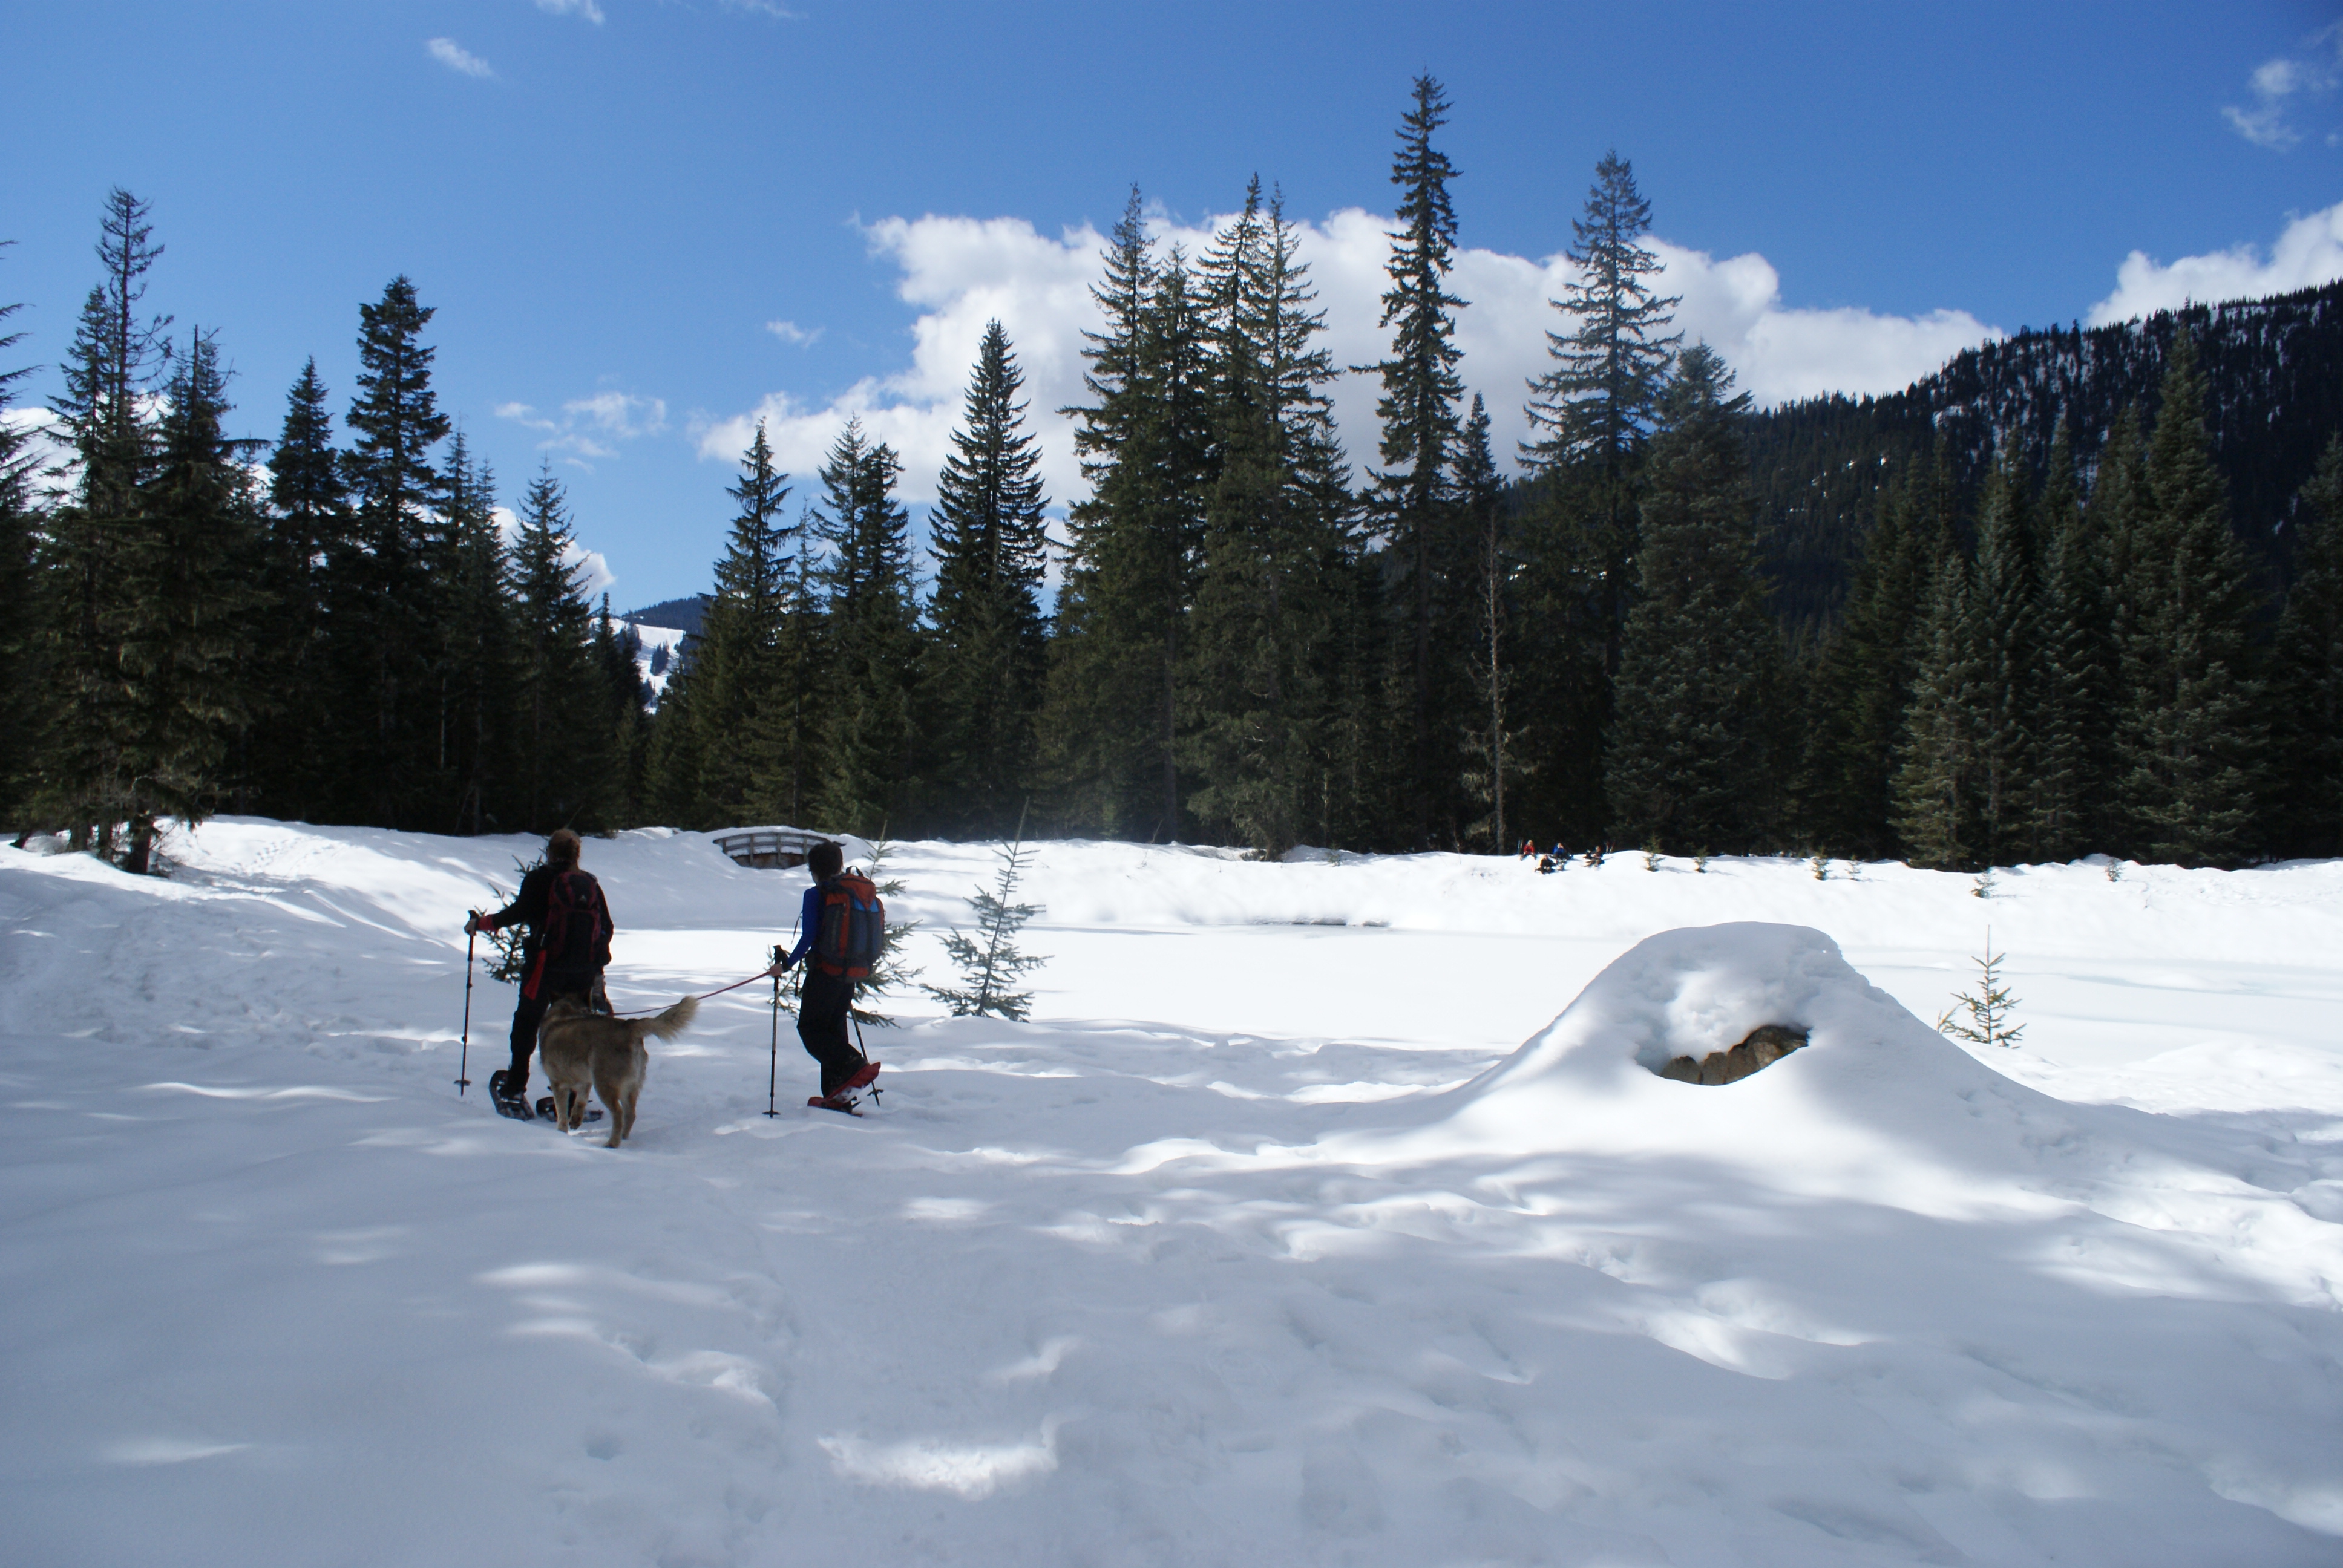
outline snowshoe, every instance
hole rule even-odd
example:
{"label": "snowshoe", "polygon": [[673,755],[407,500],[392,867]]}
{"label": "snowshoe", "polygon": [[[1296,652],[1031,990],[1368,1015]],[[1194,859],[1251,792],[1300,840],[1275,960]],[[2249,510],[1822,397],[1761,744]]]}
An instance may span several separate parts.
{"label": "snowshoe", "polygon": [[498,1070],[491,1073],[488,1083],[492,1104],[500,1115],[525,1121],[533,1119],[531,1108],[524,1094],[507,1091],[508,1070]]}
{"label": "snowshoe", "polygon": [[[539,1098],[535,1104],[535,1111],[538,1117],[548,1120],[555,1119],[555,1103],[552,1096],[548,1095]],[[598,1106],[588,1104],[585,1111],[582,1124],[590,1124],[603,1120],[603,1111]]]}
{"label": "snowshoe", "polygon": [[879,1061],[867,1061],[840,1087],[839,1093],[848,1094],[870,1085],[879,1074],[881,1065]]}
{"label": "snowshoe", "polygon": [[843,1091],[828,1096],[817,1095],[809,1098],[807,1106],[838,1111],[860,1117],[864,1113],[858,1108],[858,1102],[854,1097]]}

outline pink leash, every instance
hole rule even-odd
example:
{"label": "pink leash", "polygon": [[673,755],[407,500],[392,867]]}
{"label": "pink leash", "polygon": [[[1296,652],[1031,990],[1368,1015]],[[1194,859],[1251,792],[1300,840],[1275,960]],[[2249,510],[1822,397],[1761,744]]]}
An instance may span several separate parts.
{"label": "pink leash", "polygon": [[[739,989],[768,977],[766,971],[759,971],[742,980],[705,993],[699,993],[693,1000],[701,1000]],[[641,1016],[664,1010],[663,1008],[654,1006],[643,1009],[615,1010],[608,1016],[618,1017]]]}

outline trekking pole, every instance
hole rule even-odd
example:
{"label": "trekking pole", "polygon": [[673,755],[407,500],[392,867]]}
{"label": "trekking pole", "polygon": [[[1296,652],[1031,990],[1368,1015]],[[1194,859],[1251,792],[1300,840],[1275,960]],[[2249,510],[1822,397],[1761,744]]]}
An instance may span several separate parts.
{"label": "trekking pole", "polygon": [[461,1098],[469,1081],[468,1075],[468,1012],[473,982],[474,955],[477,930],[477,911],[468,911],[467,954],[467,980],[464,1008],[461,1054],[459,1060],[459,1076],[456,1082]]}
{"label": "trekking pole", "polygon": [[[765,1114],[769,1118],[777,1117],[778,1022],[780,1010],[779,1005],[780,977],[777,972],[773,977],[771,1049],[769,1062],[769,1110]],[[773,961],[778,963],[783,950],[777,944],[770,950]]]}

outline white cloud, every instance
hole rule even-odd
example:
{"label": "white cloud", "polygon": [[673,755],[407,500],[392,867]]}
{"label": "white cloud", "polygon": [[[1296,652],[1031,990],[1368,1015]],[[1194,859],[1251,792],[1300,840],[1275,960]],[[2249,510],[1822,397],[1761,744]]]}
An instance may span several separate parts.
{"label": "white cloud", "polygon": [[[1016,350],[1051,498],[1062,504],[1086,494],[1071,446],[1072,423],[1055,411],[1082,400],[1082,333],[1100,325],[1090,292],[1105,239],[1088,225],[1047,237],[1023,219],[930,216],[888,219],[866,229],[873,252],[899,268],[898,297],[916,309],[910,364],[893,374],[867,377],[818,404],[781,390],[742,415],[694,421],[702,457],[735,462],[761,417],[782,467],[810,477],[848,417],[859,416],[870,437],[891,444],[906,463],[902,491],[910,501],[930,500],[986,322],[1000,318]],[[1683,297],[1677,325],[1717,348],[1762,402],[1826,393],[1899,390],[1961,349],[1999,335],[1965,312],[1941,310],[1911,319],[1859,310],[1785,308],[1775,269],[1755,253],[1719,260],[1703,252],[1655,242],[1666,269],[1660,286]],[[1561,321],[1548,301],[1561,297],[1570,264],[1469,249],[1459,253],[1451,290],[1472,302],[1457,318],[1464,381],[1485,397],[1501,462],[1525,434],[1525,382],[1548,365],[1544,333]],[[1339,366],[1374,364],[1389,351],[1379,320],[1389,220],[1354,208],[1302,226],[1300,242],[1329,326],[1322,341]],[[1354,466],[1373,459],[1377,383],[1372,375],[1345,375],[1332,392]],[[1159,243],[1179,242],[1193,258],[1210,243],[1212,226],[1155,226]]]}
{"label": "white cloud", "polygon": [[538,450],[562,456],[565,461],[591,471],[590,461],[615,457],[618,452],[598,437],[617,440],[629,440],[664,433],[668,427],[666,405],[661,399],[605,390],[588,397],[566,401],[558,418],[543,414],[526,403],[508,402],[494,407],[495,415],[548,437],[538,444]]}
{"label": "white cloud", "polygon": [[719,0],[724,10],[764,15],[777,20],[794,20],[800,19],[799,15],[774,0]]}
{"label": "white cloud", "polygon": [[598,25],[604,24],[605,17],[595,0],[535,0],[539,11],[557,15],[578,15]]}
{"label": "white cloud", "polygon": [[460,74],[478,78],[493,78],[496,73],[485,60],[468,52],[450,38],[443,36],[429,39],[425,46],[431,57]]}
{"label": "white cloud", "polygon": [[2343,277],[2343,202],[2325,210],[2289,220],[2266,262],[2254,244],[2243,243],[2228,250],[2185,257],[2167,266],[2135,249],[2118,267],[2117,290],[2092,307],[2087,318],[2093,326],[2132,319],[2191,303],[2208,304],[2260,297],[2322,285]]}
{"label": "white cloud", "polygon": [[[2233,128],[2252,144],[2283,153],[2301,142],[2301,134],[2288,118],[2293,100],[2331,93],[2343,71],[2343,24],[2335,24],[2310,37],[2301,57],[2280,56],[2258,65],[2249,79],[2253,106],[2225,106],[2221,113]],[[2336,145],[2339,137],[2329,134],[2327,143]]]}
{"label": "white cloud", "polygon": [[785,342],[800,347],[809,347],[820,339],[825,328],[818,327],[809,330],[799,327],[793,321],[784,319],[769,321],[765,324],[766,329]]}

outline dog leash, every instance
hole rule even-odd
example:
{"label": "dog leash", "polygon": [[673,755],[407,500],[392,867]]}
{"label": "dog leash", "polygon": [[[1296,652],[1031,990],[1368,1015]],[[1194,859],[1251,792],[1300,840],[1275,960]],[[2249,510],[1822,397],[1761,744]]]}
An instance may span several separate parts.
{"label": "dog leash", "polygon": [[[769,971],[759,970],[742,980],[704,993],[699,993],[689,1000],[701,1000],[741,988],[766,978]],[[654,1006],[637,1010],[615,1010],[608,1016],[619,1018],[643,1016],[665,1010],[662,1007]]]}

